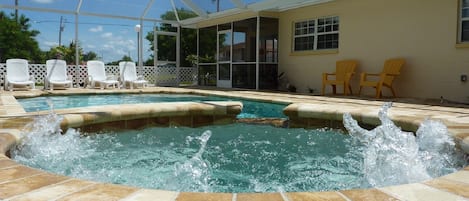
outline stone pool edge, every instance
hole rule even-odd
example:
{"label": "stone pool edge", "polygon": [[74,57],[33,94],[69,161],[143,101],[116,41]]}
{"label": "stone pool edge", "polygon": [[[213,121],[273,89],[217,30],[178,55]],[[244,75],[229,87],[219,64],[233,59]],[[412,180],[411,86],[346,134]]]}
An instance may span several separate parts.
{"label": "stone pool edge", "polygon": [[[207,200],[284,200],[292,201],[299,200],[381,200],[390,199],[413,200],[454,200],[459,199],[463,200],[469,198],[469,167],[455,173],[431,180],[419,183],[369,189],[360,189],[326,192],[268,193],[196,193],[141,189],[131,187],[87,181],[51,174],[17,164],[4,155],[0,155],[0,198],[5,199],[20,200],[30,198],[37,200],[44,199],[66,199],[133,200]],[[349,108],[354,117],[362,115],[359,120],[369,123],[374,123],[377,119],[372,117],[375,112],[375,116],[382,102],[371,102],[367,104],[359,100],[355,101],[321,97],[305,97],[299,96],[271,94],[258,92],[238,92],[234,94],[244,97],[252,96],[256,99],[270,101],[295,103],[285,110],[285,114],[296,115],[300,118],[315,120],[317,114],[324,114],[330,120],[341,120],[340,114]],[[443,121],[459,141],[467,144],[469,129],[469,122],[467,109],[454,109],[435,106],[424,106],[408,104],[395,104],[394,108],[390,110],[391,119],[399,119],[400,124],[414,127],[425,118],[429,117]],[[17,141],[15,135],[18,131],[13,129],[7,130],[1,129],[0,134],[0,151],[4,152]],[[20,109],[12,107],[8,108],[19,113],[24,113]],[[17,189],[24,189],[20,194]],[[220,92],[217,94],[222,95],[227,92]],[[414,112],[420,112],[416,117]],[[217,92],[207,92],[212,94]]]}

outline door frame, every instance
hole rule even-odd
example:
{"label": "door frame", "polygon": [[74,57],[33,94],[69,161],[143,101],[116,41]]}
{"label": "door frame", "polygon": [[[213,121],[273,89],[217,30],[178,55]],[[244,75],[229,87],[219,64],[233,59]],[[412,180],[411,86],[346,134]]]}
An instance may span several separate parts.
{"label": "door frame", "polygon": [[[232,29],[226,29],[228,30],[217,31],[217,87],[226,88],[232,88],[232,52],[233,34]],[[227,34],[229,33],[230,35],[229,39],[230,53],[229,60],[227,61],[220,61],[220,35],[223,34]],[[220,65],[222,65],[223,64],[229,64],[230,79],[228,80],[220,80],[220,75],[219,77],[220,69]]]}
{"label": "door frame", "polygon": [[[180,52],[180,27],[177,27],[177,32],[171,32],[154,30],[154,65],[157,69],[159,63],[166,63],[175,64],[176,68],[175,77],[176,75],[176,81],[171,85],[178,86],[179,86],[180,80]],[[158,51],[159,53],[158,44],[158,36],[160,35],[167,36],[176,37],[176,42],[175,46],[176,46],[175,52],[176,56],[176,61],[162,61],[158,60]],[[158,74],[155,75],[158,76]]]}

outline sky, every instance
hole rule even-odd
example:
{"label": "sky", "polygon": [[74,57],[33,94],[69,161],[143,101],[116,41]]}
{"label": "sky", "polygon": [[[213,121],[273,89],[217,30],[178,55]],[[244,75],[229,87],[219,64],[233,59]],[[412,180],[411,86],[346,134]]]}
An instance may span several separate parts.
{"label": "sky", "polygon": [[[99,58],[105,62],[118,61],[124,56],[127,55],[137,62],[137,33],[134,27],[140,22],[135,20],[85,16],[80,14],[78,21],[78,33],[79,43],[85,53],[91,51],[97,53]],[[19,15],[23,14],[30,19],[31,29],[41,32],[36,38],[41,49],[46,51],[53,47],[58,46],[60,40],[62,45],[68,45],[75,40],[75,15],[57,13],[19,10]],[[133,17],[140,17],[149,1],[150,0],[84,0],[80,12],[104,13],[104,14],[128,16]],[[48,9],[74,11],[78,4],[78,0],[18,0],[19,6],[36,7]],[[152,6],[145,17],[149,18],[160,19],[161,15],[172,8],[170,0],[155,0]],[[214,12],[217,5],[210,0],[192,0],[193,2],[209,12]],[[152,53],[149,49],[150,46],[149,41],[143,38],[143,61],[147,60]],[[144,36],[152,30],[156,23],[144,20],[141,32]],[[220,5],[222,11],[234,7],[230,0],[220,0]],[[174,0],[175,7],[190,10],[179,0]],[[0,4],[14,5],[15,0],[0,0]],[[11,9],[0,8],[0,10],[10,14],[15,12]],[[257,0],[243,0],[247,5]],[[60,19],[62,18],[63,32],[59,31],[61,26]]]}

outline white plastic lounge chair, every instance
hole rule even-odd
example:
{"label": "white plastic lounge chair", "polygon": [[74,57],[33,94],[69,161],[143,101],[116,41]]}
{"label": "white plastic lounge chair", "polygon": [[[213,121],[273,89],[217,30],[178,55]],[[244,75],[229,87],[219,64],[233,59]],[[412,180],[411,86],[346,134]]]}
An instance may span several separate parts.
{"label": "white plastic lounge chair", "polygon": [[123,62],[119,62],[119,67],[121,80],[125,89],[128,85],[132,90],[135,86],[137,89],[140,85],[143,89],[144,88],[146,87],[148,82],[141,77],[142,76],[137,76],[136,70],[136,66],[134,62],[130,62],[122,61]]}
{"label": "white plastic lounge chair", "polygon": [[45,87],[51,90],[54,90],[54,86],[57,86],[63,88],[67,87],[71,88],[72,86],[72,77],[67,75],[67,68],[66,61],[62,60],[53,59],[51,60],[47,60],[46,63],[46,69],[47,71],[45,81]]}
{"label": "white plastic lounge chair", "polygon": [[7,71],[6,69],[5,84],[4,86],[6,91],[7,90],[13,91],[14,87],[17,86],[24,88],[28,87],[30,85],[31,89],[35,89],[35,82],[32,76],[30,76],[29,71],[29,65],[27,60],[23,59],[9,59],[6,61]]}
{"label": "white plastic lounge chair", "polygon": [[92,60],[87,62],[88,76],[88,83],[90,84],[91,88],[94,88],[98,86],[102,89],[112,86],[115,88],[119,88],[120,89],[119,83],[116,78],[113,77],[115,76],[106,76],[104,63],[102,61]]}

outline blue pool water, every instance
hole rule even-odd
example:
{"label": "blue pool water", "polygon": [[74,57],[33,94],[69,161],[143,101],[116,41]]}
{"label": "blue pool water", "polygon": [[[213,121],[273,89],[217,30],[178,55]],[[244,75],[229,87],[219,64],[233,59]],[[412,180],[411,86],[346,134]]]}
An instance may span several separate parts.
{"label": "blue pool water", "polygon": [[105,105],[130,104],[163,102],[171,102],[192,101],[196,102],[207,101],[241,101],[243,104],[243,111],[237,118],[286,118],[282,111],[286,105],[262,102],[258,102],[241,99],[212,96],[207,96],[187,94],[108,94],[106,95],[82,95],[60,96],[52,96],[18,99],[18,102],[22,105],[26,112],[33,112],[37,111],[50,110],[49,102],[53,104],[54,109],[60,109],[81,107]]}
{"label": "blue pool water", "polygon": [[69,128],[66,134],[44,132],[45,128],[58,127],[53,124],[61,121],[55,117],[49,116],[40,118],[33,127],[37,130],[25,135],[21,144],[12,151],[12,157],[20,163],[51,172],[83,179],[148,188],[179,191],[218,192],[238,192],[319,191],[369,187],[360,168],[361,155],[353,154],[355,149],[350,142],[350,136],[327,129],[312,130],[279,128],[265,125],[242,124],[216,125],[196,128],[180,127],[151,127],[140,130],[129,130],[93,133],[83,133]]}

